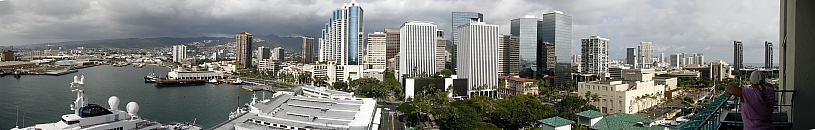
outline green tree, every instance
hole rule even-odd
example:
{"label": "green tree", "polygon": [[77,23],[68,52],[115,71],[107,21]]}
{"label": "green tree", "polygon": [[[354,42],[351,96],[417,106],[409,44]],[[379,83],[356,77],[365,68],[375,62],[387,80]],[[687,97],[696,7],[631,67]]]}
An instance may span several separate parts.
{"label": "green tree", "polygon": [[551,117],[557,115],[557,110],[553,106],[549,105],[543,105],[538,99],[533,96],[527,95],[522,96],[511,96],[507,98],[498,100],[496,110],[490,113],[490,119],[499,127],[507,129],[517,129],[527,127],[533,127],[537,120],[543,119],[547,117]]}
{"label": "green tree", "polygon": [[346,82],[342,81],[334,81],[336,82],[332,83],[332,88],[336,90],[340,90],[343,91],[348,90],[348,84]]}
{"label": "green tree", "polygon": [[562,96],[562,100],[554,105],[557,110],[558,114],[558,116],[560,116],[564,118],[572,120],[576,120],[577,118],[574,113],[575,113],[588,110],[595,110],[599,111],[596,107],[588,103],[588,99],[581,98],[570,96]]}

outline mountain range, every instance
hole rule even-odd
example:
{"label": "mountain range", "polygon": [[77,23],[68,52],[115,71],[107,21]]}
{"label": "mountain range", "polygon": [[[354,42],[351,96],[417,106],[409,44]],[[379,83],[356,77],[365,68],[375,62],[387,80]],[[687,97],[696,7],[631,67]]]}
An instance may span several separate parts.
{"label": "mountain range", "polygon": [[[28,45],[24,45],[18,46],[22,49],[43,49],[59,47],[68,48],[84,47],[87,48],[123,48],[144,49],[149,48],[164,47],[208,40],[215,40],[214,44],[208,44],[207,46],[221,45],[230,42],[235,42],[234,38],[226,37],[186,37],[182,38],[178,37],[159,37],[155,38],[138,38],[116,39],[95,40],[79,41],[74,41],[51,43],[44,43]],[[252,39],[261,39],[262,41],[253,43],[253,48],[264,46],[272,48],[278,47],[282,47],[287,50],[296,50],[298,51],[302,49],[302,44],[301,46],[302,39],[298,37],[283,37],[275,35],[267,35],[263,36],[259,35],[255,35]],[[0,46],[0,48],[6,48],[8,47]]]}

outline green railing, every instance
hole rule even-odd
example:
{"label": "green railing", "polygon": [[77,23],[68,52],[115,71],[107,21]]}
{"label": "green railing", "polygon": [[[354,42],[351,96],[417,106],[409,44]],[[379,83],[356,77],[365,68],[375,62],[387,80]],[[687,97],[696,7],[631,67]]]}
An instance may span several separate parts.
{"label": "green railing", "polygon": [[718,97],[713,101],[706,107],[698,112],[698,114],[694,115],[689,121],[677,127],[677,129],[682,130],[713,130],[717,128],[720,123],[718,114],[721,113],[721,108],[727,101],[732,95],[727,93],[724,93]]}

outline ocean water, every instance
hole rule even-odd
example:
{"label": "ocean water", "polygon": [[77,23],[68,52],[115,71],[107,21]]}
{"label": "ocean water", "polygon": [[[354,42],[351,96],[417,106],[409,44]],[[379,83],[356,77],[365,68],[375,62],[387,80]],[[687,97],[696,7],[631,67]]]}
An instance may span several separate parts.
{"label": "ocean water", "polygon": [[[91,104],[96,104],[108,108],[108,97],[117,96],[120,100],[119,109],[126,109],[127,102],[137,102],[140,108],[137,114],[143,118],[163,123],[176,122],[195,122],[204,128],[208,128],[227,120],[229,112],[233,111],[239,106],[250,101],[253,93],[242,90],[239,85],[218,85],[208,84],[184,86],[157,86],[153,83],[143,83],[143,77],[155,69],[156,74],[166,75],[169,70],[158,66],[146,66],[142,68],[126,67],[114,67],[107,65],[82,69],[78,72],[59,76],[44,76],[24,75],[19,78],[8,75],[0,78],[0,129],[12,129],[16,124],[22,127],[32,126],[38,124],[55,122],[59,121],[62,115],[73,113],[68,106],[76,99],[76,93],[70,91],[70,84],[74,75],[85,75],[85,85],[84,90]],[[263,92],[257,92],[259,99]],[[266,96],[272,96],[267,91]]]}

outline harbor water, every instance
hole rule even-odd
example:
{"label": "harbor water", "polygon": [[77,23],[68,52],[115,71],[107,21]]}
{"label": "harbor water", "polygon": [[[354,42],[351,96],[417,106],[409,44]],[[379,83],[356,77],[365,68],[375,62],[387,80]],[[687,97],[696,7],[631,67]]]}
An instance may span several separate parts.
{"label": "harbor water", "polygon": [[[166,75],[169,69],[156,66],[146,66],[142,68],[128,67],[115,67],[107,65],[82,69],[78,72],[59,76],[45,76],[25,75],[19,78],[9,75],[0,77],[0,114],[0,129],[9,129],[15,127],[15,124],[21,127],[31,126],[38,124],[56,122],[60,120],[60,116],[74,112],[69,109],[70,104],[76,99],[76,93],[70,91],[69,83],[73,81],[73,76],[80,75],[85,75],[85,85],[84,90],[91,104],[96,104],[108,108],[108,97],[117,96],[120,100],[119,109],[125,109],[128,102],[137,102],[140,108],[137,114],[143,118],[163,123],[178,122],[195,122],[204,128],[209,128],[228,119],[228,113],[235,110],[235,108],[251,101],[252,92],[243,91],[240,85],[219,85],[207,84],[180,86],[158,86],[154,83],[144,83],[143,77],[154,70],[157,75]],[[263,92],[256,92],[259,99]],[[266,96],[271,96],[271,93],[266,93]]]}

